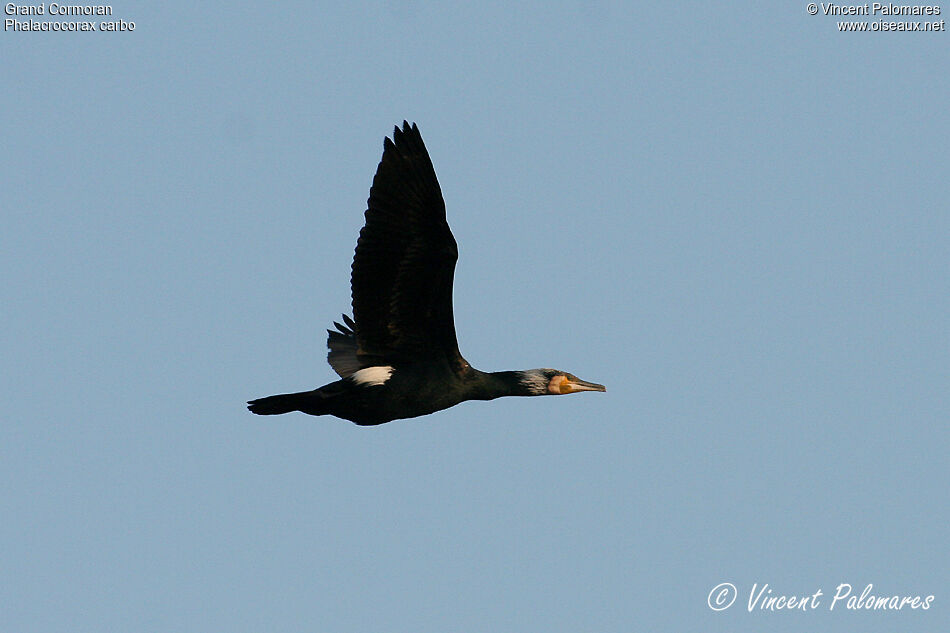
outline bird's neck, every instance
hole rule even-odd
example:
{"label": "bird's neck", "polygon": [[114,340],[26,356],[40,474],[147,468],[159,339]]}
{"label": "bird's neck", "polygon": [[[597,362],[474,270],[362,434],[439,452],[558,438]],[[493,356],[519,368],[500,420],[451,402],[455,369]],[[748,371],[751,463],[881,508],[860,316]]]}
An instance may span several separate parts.
{"label": "bird's neck", "polygon": [[500,371],[498,372],[479,372],[480,378],[478,385],[473,394],[473,399],[489,400],[506,396],[525,396],[538,395],[526,382],[527,372],[517,371]]}

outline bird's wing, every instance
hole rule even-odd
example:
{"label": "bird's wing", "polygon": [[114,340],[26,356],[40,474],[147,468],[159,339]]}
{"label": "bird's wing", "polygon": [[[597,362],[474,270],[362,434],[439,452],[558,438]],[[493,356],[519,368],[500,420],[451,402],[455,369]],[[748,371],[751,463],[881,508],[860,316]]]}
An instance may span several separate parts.
{"label": "bird's wing", "polygon": [[[452,289],[455,265],[458,257],[457,244],[446,221],[444,201],[432,164],[417,127],[404,121],[402,130],[396,127],[392,140],[385,138],[383,155],[374,179],[352,266],[351,285],[354,320],[355,356],[359,367],[445,358],[456,372],[463,372],[469,367],[459,354],[452,307]],[[343,362],[352,360],[353,352],[338,355],[340,368],[331,360],[334,369],[348,371]],[[341,339],[335,339],[339,349],[345,348]],[[331,357],[335,337],[330,335]]]}

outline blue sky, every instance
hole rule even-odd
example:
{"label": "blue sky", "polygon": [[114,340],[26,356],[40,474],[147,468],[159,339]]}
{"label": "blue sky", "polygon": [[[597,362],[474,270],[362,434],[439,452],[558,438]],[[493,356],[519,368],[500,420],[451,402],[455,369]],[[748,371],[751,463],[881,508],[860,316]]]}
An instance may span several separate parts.
{"label": "blue sky", "polygon": [[[835,18],[809,15],[805,3],[657,4],[573,3],[430,5],[423,3],[170,3],[114,3],[114,16],[137,24],[129,33],[0,33],[0,211],[0,327],[0,510],[0,628],[12,631],[620,631],[936,631],[947,623],[948,579],[948,193],[950,62],[947,33],[838,33]],[[554,366],[607,385],[608,393],[467,403],[427,417],[364,429],[334,418],[252,416],[243,407],[246,399],[318,386],[334,378],[325,360],[325,328],[349,307],[349,266],[384,135],[404,119],[418,122],[438,174],[460,252],[455,285],[456,326],[463,355],[483,371]],[[881,595],[936,596],[930,609],[898,612],[826,610],[841,582]],[[777,594],[827,596],[814,612],[748,611],[749,592],[765,583]],[[725,581],[737,586],[737,603],[721,613],[707,607],[709,590]]]}

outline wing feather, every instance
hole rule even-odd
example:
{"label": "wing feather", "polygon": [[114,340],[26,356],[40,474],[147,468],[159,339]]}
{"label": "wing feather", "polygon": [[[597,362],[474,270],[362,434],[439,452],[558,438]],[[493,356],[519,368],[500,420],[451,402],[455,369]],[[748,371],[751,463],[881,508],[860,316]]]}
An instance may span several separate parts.
{"label": "wing feather", "polygon": [[351,280],[353,319],[344,316],[345,326],[336,323],[337,332],[329,331],[330,363],[342,377],[362,367],[443,358],[457,371],[464,371],[468,366],[458,351],[452,307],[452,290],[455,266],[458,256],[457,245],[446,220],[444,200],[430,159],[417,127],[404,121],[402,129],[395,128],[392,140],[385,138],[382,158],[374,178],[352,266]]}

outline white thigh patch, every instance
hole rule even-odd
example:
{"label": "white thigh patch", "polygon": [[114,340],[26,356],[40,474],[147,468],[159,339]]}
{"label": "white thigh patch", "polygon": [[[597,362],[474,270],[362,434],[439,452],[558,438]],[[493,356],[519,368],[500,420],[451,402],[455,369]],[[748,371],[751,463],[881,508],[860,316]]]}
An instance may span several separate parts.
{"label": "white thigh patch", "polygon": [[361,369],[353,373],[350,377],[356,384],[365,386],[380,385],[384,384],[392,375],[394,368],[390,366],[375,366]]}

